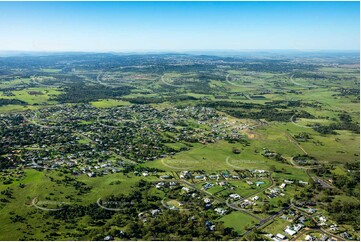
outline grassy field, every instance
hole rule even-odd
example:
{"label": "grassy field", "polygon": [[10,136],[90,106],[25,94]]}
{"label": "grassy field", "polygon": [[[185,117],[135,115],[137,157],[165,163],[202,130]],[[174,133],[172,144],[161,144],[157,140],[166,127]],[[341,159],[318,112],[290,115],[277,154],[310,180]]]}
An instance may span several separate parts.
{"label": "grassy field", "polygon": [[[28,231],[24,223],[12,223],[10,219],[15,214],[27,218],[28,223],[34,227],[30,230],[40,239],[45,239],[43,233],[41,232],[42,228],[47,227],[42,217],[45,212],[33,206],[32,205],[32,199],[37,198],[39,206],[51,209],[57,208],[56,205],[67,204],[81,204],[86,205],[92,203],[96,203],[97,200],[112,194],[126,194],[130,192],[135,183],[139,181],[139,177],[132,175],[126,176],[120,173],[112,174],[102,177],[89,178],[85,175],[78,176],[76,180],[84,182],[88,186],[92,187],[91,191],[78,197],[76,189],[72,186],[67,186],[51,181],[50,177],[56,180],[60,180],[64,177],[60,172],[50,171],[38,171],[27,168],[25,178],[14,182],[10,185],[0,185],[0,191],[2,191],[7,187],[13,188],[13,199],[3,207],[1,208],[0,219],[1,223],[0,230],[0,240],[9,240],[20,239],[25,234],[20,231]],[[158,178],[151,176],[141,179],[148,180],[154,180]],[[60,225],[63,231],[68,231],[65,227],[66,221]],[[24,188],[19,187],[20,183],[25,184]],[[120,184],[116,184],[113,182],[120,182]]]}
{"label": "grassy field", "polygon": [[8,88],[21,87],[25,87],[29,84],[31,83],[31,78],[16,78],[10,81],[4,81],[0,80],[0,88]]}
{"label": "grassy field", "polygon": [[286,236],[287,234],[283,232],[286,226],[290,225],[290,222],[286,220],[279,218],[278,218],[274,220],[274,221],[270,223],[265,227],[261,230],[267,233],[275,235],[278,233],[280,233]]}
{"label": "grassy field", "polygon": [[31,105],[37,104],[38,105],[44,105],[55,104],[58,102],[49,100],[50,98],[54,97],[59,94],[62,93],[55,88],[40,87],[42,88],[28,88],[21,90],[11,92],[15,95],[13,96],[6,96],[2,94],[4,93],[0,93],[0,98],[9,99],[17,99],[26,102]]}
{"label": "grassy field", "polygon": [[41,107],[33,106],[29,106],[13,105],[7,105],[5,106],[0,106],[0,113],[5,113],[16,112],[28,110],[35,110]]}
{"label": "grassy field", "polygon": [[105,108],[116,107],[130,105],[130,103],[125,101],[120,100],[108,99],[103,99],[105,100],[100,100],[92,102],[90,102],[90,104],[97,108]]}
{"label": "grassy field", "polygon": [[[239,155],[233,154],[232,149],[235,145],[224,141],[220,141],[213,144],[206,145],[200,144],[195,144],[191,150],[187,151],[181,152],[173,156],[162,159],[157,160],[151,163],[148,163],[147,166],[152,167],[157,167],[161,169],[168,170],[172,170],[176,169],[180,170],[189,169],[203,169],[208,171],[217,170],[223,170],[232,168],[232,161],[242,159],[248,159],[249,157],[245,155]],[[266,165],[263,161],[258,161],[248,162],[248,161],[243,164],[244,168],[248,167],[249,168],[260,169]],[[261,159],[260,156],[256,158]],[[226,161],[228,157],[229,162]]]}
{"label": "grassy field", "polygon": [[234,230],[240,234],[244,233],[247,229],[255,225],[258,221],[252,217],[241,212],[237,211],[234,211],[222,217],[221,220],[222,221],[224,222],[225,227],[229,227],[234,228]]}
{"label": "grassy field", "polygon": [[155,167],[166,171],[179,170],[177,171],[186,170],[193,170],[202,169],[208,171],[243,169],[264,169],[269,170],[272,165],[280,172],[273,174],[277,177],[283,177],[286,179],[290,179],[307,180],[307,176],[304,170],[300,169],[295,169],[292,165],[284,164],[264,158],[261,154],[253,152],[255,148],[261,151],[263,143],[259,142],[255,142],[256,146],[249,146],[242,150],[241,154],[233,154],[232,149],[235,145],[227,142],[221,141],[214,144],[205,145],[199,144],[190,150],[181,152],[173,156],[147,163],[145,166],[150,167]]}
{"label": "grassy field", "polygon": [[51,73],[57,73],[61,72],[61,69],[49,68],[45,68],[41,69],[42,72]]}

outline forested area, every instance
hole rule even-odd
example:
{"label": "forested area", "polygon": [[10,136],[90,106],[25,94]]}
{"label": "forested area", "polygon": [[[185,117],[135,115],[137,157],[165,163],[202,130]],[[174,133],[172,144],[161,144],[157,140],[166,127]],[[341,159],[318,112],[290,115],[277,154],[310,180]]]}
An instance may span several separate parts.
{"label": "forested area", "polygon": [[64,88],[65,93],[61,94],[54,99],[61,103],[83,103],[91,101],[100,99],[113,98],[118,98],[124,95],[129,95],[132,88],[127,86],[116,88],[110,88],[103,85],[94,85],[72,84]]}
{"label": "forested area", "polygon": [[266,105],[250,103],[233,102],[221,101],[216,101],[214,102],[206,102],[198,105],[208,106],[206,107],[212,107],[220,111],[226,112],[228,114],[238,118],[263,119],[270,121],[277,121],[290,122],[292,116],[297,115],[298,118],[308,118],[312,119],[314,116],[305,111],[297,111],[293,109],[285,110],[289,107],[296,107],[300,105],[299,101],[285,102],[271,102],[266,104]]}
{"label": "forested area", "polygon": [[344,113],[339,115],[340,122],[329,124],[331,125],[321,125],[319,124],[315,125],[314,130],[322,134],[337,134],[336,130],[349,130],[358,134],[360,133],[360,129],[359,122],[353,122],[351,116],[347,114]]}
{"label": "forested area", "polygon": [[27,105],[27,103],[23,101],[15,99],[8,99],[0,98],[0,106],[11,105]]}

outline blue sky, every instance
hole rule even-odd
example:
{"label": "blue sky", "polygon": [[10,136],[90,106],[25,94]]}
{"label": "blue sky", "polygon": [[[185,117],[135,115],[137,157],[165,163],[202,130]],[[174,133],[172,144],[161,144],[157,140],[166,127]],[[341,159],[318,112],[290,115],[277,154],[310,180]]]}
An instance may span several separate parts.
{"label": "blue sky", "polygon": [[0,50],[59,51],[84,51],[171,50],[224,50],[229,49],[238,50],[273,49],[328,50],[359,50],[360,34],[360,9],[359,2],[0,2]]}

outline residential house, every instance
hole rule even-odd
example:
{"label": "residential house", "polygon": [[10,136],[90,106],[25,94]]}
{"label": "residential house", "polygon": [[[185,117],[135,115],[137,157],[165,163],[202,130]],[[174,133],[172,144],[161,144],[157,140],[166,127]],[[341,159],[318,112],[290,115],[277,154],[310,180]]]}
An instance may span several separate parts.
{"label": "residential house", "polygon": [[308,241],[314,241],[315,239],[316,238],[310,235],[306,235],[305,240]]}
{"label": "residential house", "polygon": [[236,194],[231,194],[228,196],[235,200],[238,199],[242,198],[241,197],[240,195]]}
{"label": "residential house", "polygon": [[225,209],[221,208],[216,208],[215,211],[216,212],[220,215],[223,216],[225,214],[226,214],[227,211]]}
{"label": "residential house", "polygon": [[291,236],[295,235],[297,232],[289,228],[287,228],[283,231],[286,233],[290,235]]}
{"label": "residential house", "polygon": [[160,210],[158,209],[153,209],[155,210],[151,210],[151,215],[154,216],[160,213]]}
{"label": "residential house", "polygon": [[285,238],[287,237],[282,234],[278,233],[278,235],[277,233],[275,237],[281,240],[287,239]]}
{"label": "residential house", "polygon": [[182,187],[182,190],[186,192],[187,193],[191,190],[187,187]]}
{"label": "residential house", "polygon": [[212,201],[208,198],[204,198],[204,202],[206,203],[210,203]]}
{"label": "residential house", "polygon": [[105,237],[104,240],[105,241],[110,241],[114,240],[114,237],[110,235],[109,235]]}

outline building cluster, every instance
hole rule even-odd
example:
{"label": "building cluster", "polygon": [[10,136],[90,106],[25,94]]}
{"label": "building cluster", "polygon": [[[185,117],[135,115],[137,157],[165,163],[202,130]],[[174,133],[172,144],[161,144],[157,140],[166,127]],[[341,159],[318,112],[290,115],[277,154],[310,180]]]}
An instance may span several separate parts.
{"label": "building cluster", "polygon": [[[230,122],[226,116],[220,114],[213,109],[201,107],[171,108],[159,110],[147,105],[139,105],[102,109],[98,109],[86,104],[78,104],[74,105],[58,105],[33,111],[28,111],[22,114],[9,114],[1,116],[0,129],[0,137],[1,155],[5,156],[14,166],[21,165],[36,169],[66,169],[76,174],[87,174],[91,177],[117,172],[126,165],[137,163],[141,163],[174,155],[177,152],[188,149],[189,143],[212,143],[218,140],[240,140],[245,137],[238,129],[245,124]],[[177,150],[168,145],[174,143],[184,143],[183,148]],[[200,175],[197,179],[202,179]]]}

